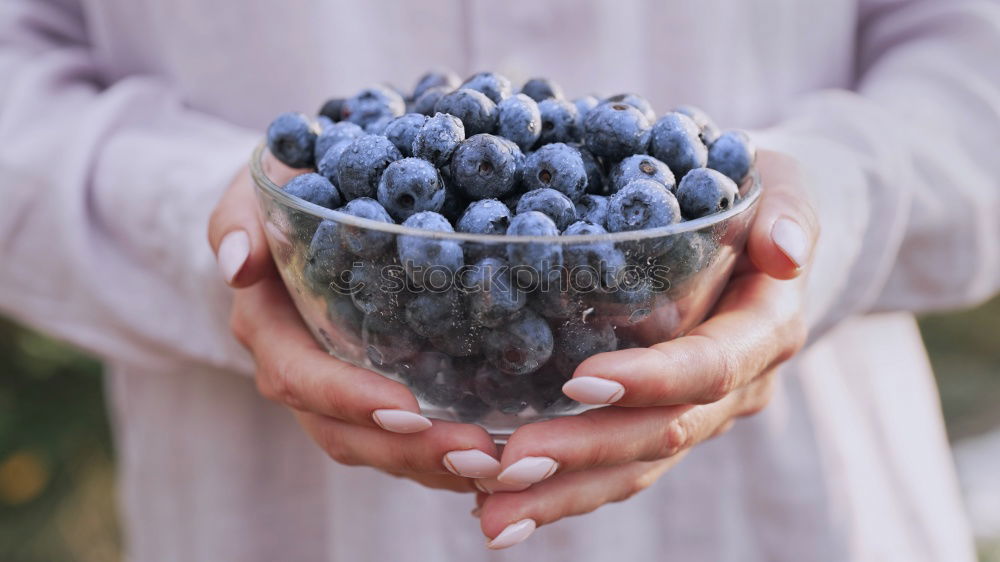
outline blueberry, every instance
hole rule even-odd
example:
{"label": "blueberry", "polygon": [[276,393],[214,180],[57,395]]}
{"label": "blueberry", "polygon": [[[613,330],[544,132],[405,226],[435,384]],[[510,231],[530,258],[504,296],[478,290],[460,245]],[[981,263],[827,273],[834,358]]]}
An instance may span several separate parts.
{"label": "blueberry", "polygon": [[277,159],[292,168],[308,168],[314,165],[314,149],[317,133],[313,125],[303,113],[288,112],[280,115],[272,121],[267,130],[267,144],[270,151]]}
{"label": "blueberry", "polygon": [[528,398],[532,392],[531,378],[515,376],[501,371],[489,364],[484,364],[477,369],[474,381],[474,386],[478,397],[486,404],[492,408],[504,414],[511,415],[516,414],[528,407]]}
{"label": "blueberry", "polygon": [[418,113],[428,116],[434,115],[436,106],[441,97],[453,90],[443,87],[433,87],[425,91],[417,98],[412,103],[411,112]]}
{"label": "blueberry", "polygon": [[526,95],[537,102],[552,98],[559,99],[564,99],[562,88],[552,80],[545,78],[532,78],[525,82],[521,89],[521,93]]}
{"label": "blueberry", "polygon": [[640,95],[632,93],[625,93],[612,96],[603,101],[617,103],[624,103],[636,108],[642,113],[649,123],[653,123],[657,118],[650,102]]}
{"label": "blueberry", "polygon": [[572,100],[577,109],[577,124],[578,130],[582,132],[584,129],[584,121],[589,111],[598,105],[599,101],[595,96],[589,95]]}
{"label": "blueberry", "polygon": [[679,113],[689,116],[699,128],[699,135],[702,141],[708,147],[722,134],[718,127],[707,113],[697,107],[689,105],[682,105],[674,109],[675,113]]}
{"label": "blueberry", "polygon": [[623,277],[615,287],[590,293],[587,297],[587,304],[593,308],[595,314],[606,319],[609,323],[620,327],[636,325],[648,319],[656,308],[656,295],[652,288],[650,280],[640,273],[636,272],[631,278]]}
{"label": "blueberry", "polygon": [[381,176],[386,167],[391,163],[402,158],[401,153],[389,140],[382,136],[366,134],[356,138],[343,150],[337,163],[336,172],[337,179],[336,184],[346,199],[350,200],[362,197],[375,197]]}
{"label": "blueberry", "polygon": [[501,202],[495,199],[483,199],[470,204],[460,218],[456,226],[458,231],[466,233],[500,235],[505,234],[512,218],[510,210]]}
{"label": "blueberry", "polygon": [[478,91],[482,93],[497,105],[512,94],[512,88],[510,80],[503,76],[492,72],[480,72],[467,79],[460,87]]}
{"label": "blueberry", "polygon": [[450,163],[451,178],[456,188],[466,197],[472,199],[495,198],[499,199],[509,194],[516,188],[519,177],[518,163],[521,159],[521,154],[516,145],[496,136],[487,134],[478,134],[468,138],[455,150]]}
{"label": "blueberry", "polygon": [[412,149],[413,141],[417,133],[427,121],[427,116],[419,113],[409,113],[396,118],[389,122],[383,133],[397,148],[403,156],[412,156]]}
{"label": "blueberry", "polygon": [[640,110],[627,103],[601,103],[589,112],[584,123],[584,143],[593,154],[610,162],[616,162],[631,155],[645,153],[649,142],[650,130],[650,123]]}
{"label": "blueberry", "polygon": [[340,206],[341,200],[339,192],[327,178],[319,174],[313,173],[309,173],[296,176],[284,186],[283,191],[309,203],[329,209],[333,209]]}
{"label": "blueberry", "polygon": [[386,115],[368,123],[368,124],[364,126],[364,132],[369,134],[378,135],[385,135],[385,131],[388,126],[396,117]]}
{"label": "blueberry", "polygon": [[351,279],[350,272],[356,257],[344,248],[340,234],[340,224],[330,220],[323,220],[317,228],[310,242],[307,252],[303,275],[313,289],[320,292],[327,292],[339,290],[346,293]]}
{"label": "blueberry", "polygon": [[484,328],[474,325],[470,319],[450,326],[442,336],[431,338],[429,340],[435,348],[453,357],[470,357],[479,354],[482,349],[484,334]]}
{"label": "blueberry", "polygon": [[431,237],[432,232],[454,232],[451,224],[440,214],[428,211],[422,211],[411,216],[402,224],[407,227],[430,231],[427,236],[409,235],[399,235],[397,242],[397,247],[399,258],[412,282],[418,287],[428,287],[443,288],[453,283],[455,274],[464,264],[463,249],[458,241]]}
{"label": "blueberry", "polygon": [[543,146],[525,158],[522,180],[525,190],[533,190],[544,188],[551,188],[564,194],[572,200],[577,200],[585,193],[588,182],[587,170],[581,152],[575,148],[563,143],[556,143]]}
{"label": "blueberry", "polygon": [[525,375],[537,370],[551,357],[554,344],[551,330],[544,319],[529,309],[524,309],[509,322],[499,327],[487,330],[484,340],[484,353],[488,361],[502,372],[517,375]]}
{"label": "blueberry", "polygon": [[423,347],[423,340],[399,319],[380,315],[366,315],[362,324],[362,339],[368,357],[374,366],[388,368],[401,361],[415,356]]}
{"label": "blueberry", "polygon": [[531,211],[541,212],[552,219],[558,229],[564,229],[576,220],[576,213],[574,204],[570,199],[560,192],[550,188],[543,188],[530,191],[521,196],[516,208],[516,213],[521,214]]}
{"label": "blueberry", "polygon": [[385,117],[393,118],[402,115],[405,111],[405,103],[402,97],[392,88],[385,86],[375,86],[361,90],[355,95],[344,101],[341,111],[342,120],[349,121],[364,127]]}
{"label": "blueberry", "polygon": [[530,379],[532,391],[529,395],[529,403],[539,414],[549,414],[564,411],[579,404],[567,397],[562,391],[562,387],[571,377],[571,373],[562,373],[555,365],[555,361],[550,360],[540,370],[533,373]]}
{"label": "blueberry", "polygon": [[579,142],[582,138],[582,134],[577,125],[577,119],[578,113],[575,105],[565,100],[557,99],[547,99],[538,103],[539,111],[541,115],[541,133],[538,143],[542,145],[559,142]]}
{"label": "blueberry", "polygon": [[724,133],[710,146],[708,157],[708,167],[720,171],[739,185],[745,179],[754,163],[756,156],[756,149],[748,135],[744,131],[732,130]]}
{"label": "blueberry", "polygon": [[380,259],[356,261],[351,268],[347,288],[354,306],[365,315],[400,316],[403,310],[412,297],[412,293],[406,290],[404,275],[401,267],[395,259]]}
{"label": "blueberry", "polygon": [[339,122],[323,127],[315,142],[315,149],[314,153],[316,162],[320,163],[328,150],[333,146],[341,143],[348,142],[364,134],[364,130],[359,126],[350,122]]}
{"label": "blueberry", "polygon": [[450,91],[458,87],[460,83],[460,77],[450,70],[442,69],[430,71],[420,77],[414,89],[411,97],[415,100],[420,98],[422,94],[431,89],[436,88],[444,88]]}
{"label": "blueberry", "polygon": [[437,113],[426,121],[419,131],[415,135],[412,146],[412,153],[414,157],[421,158],[430,162],[439,168],[446,166],[454,152],[465,139],[465,129],[461,120],[454,116],[444,113]]}
{"label": "blueberry", "polygon": [[472,392],[464,390],[459,399],[452,407],[458,420],[464,423],[471,423],[477,421],[490,410],[490,406],[483,402],[474,391],[474,387],[471,387]]}
{"label": "blueberry", "polygon": [[676,295],[678,289],[689,279],[706,267],[717,252],[718,246],[708,231],[693,231],[673,236],[675,240],[668,251],[657,260],[656,264],[662,269],[660,274],[668,283],[660,290],[666,290]]}
{"label": "blueberry", "polygon": [[[369,258],[381,257],[393,241],[393,234],[381,231],[366,226],[364,227],[342,223],[339,230],[343,246],[356,255]],[[389,224],[395,224],[386,210],[374,199],[363,197],[348,202],[345,206],[338,211],[357,217]]]}
{"label": "blueberry", "polygon": [[559,272],[560,279],[546,287],[541,287],[530,294],[529,306],[538,313],[547,318],[558,319],[564,319],[580,315],[588,308],[582,296],[572,289],[568,271],[562,268]]}
{"label": "blueberry", "polygon": [[510,268],[505,261],[494,257],[486,257],[465,270],[462,286],[467,295],[470,316],[477,324],[488,327],[496,327],[506,322],[526,305],[526,295],[513,283]]}
{"label": "blueberry", "polygon": [[609,201],[607,197],[599,195],[584,194],[576,204],[576,214],[579,219],[605,227],[607,218]]}
{"label": "blueberry", "polygon": [[464,125],[466,135],[470,136],[483,133],[492,133],[496,127],[498,110],[496,104],[484,94],[473,89],[464,88],[448,93],[441,97],[435,107],[435,112],[451,114],[460,119]]}
{"label": "blueberry", "polygon": [[667,164],[677,177],[682,177],[692,169],[706,166],[708,159],[708,150],[700,138],[698,126],[688,116],[676,112],[667,114],[654,124],[651,134],[649,151],[654,156]]}
{"label": "blueberry", "polygon": [[446,190],[444,204],[439,212],[454,225],[457,224],[469,205],[468,201],[457,192],[457,190],[448,187],[448,181],[445,179]]}
{"label": "blueberry", "polygon": [[673,192],[676,184],[674,175],[668,165],[654,157],[647,155],[637,154],[622,160],[612,168],[608,179],[612,193],[616,192],[632,181],[638,179],[646,179],[655,181]]}
{"label": "blueberry", "polygon": [[362,326],[364,315],[354,304],[351,298],[346,295],[334,293],[327,297],[327,317],[330,323],[341,336],[353,339],[361,337],[363,332]]}
{"label": "blueberry", "polygon": [[416,158],[405,158],[391,163],[383,172],[377,191],[378,200],[395,220],[404,221],[415,213],[423,211],[439,211],[443,206],[446,194],[444,182],[436,168],[427,161]]}
{"label": "blueberry", "polygon": [[333,183],[338,182],[337,172],[341,158],[346,150],[351,144],[352,140],[346,140],[337,143],[329,147],[317,164],[317,171]]}
{"label": "blueberry", "polygon": [[538,105],[534,100],[523,94],[518,94],[507,98],[498,105],[498,119],[497,134],[514,142],[522,151],[526,151],[533,147],[540,137],[542,125],[541,116]]}
{"label": "blueberry", "polygon": [[681,220],[681,213],[675,196],[661,184],[652,180],[639,179],[630,183],[614,194],[609,201],[607,225],[610,232],[619,232],[643,230],[657,228],[673,224]]}
{"label": "blueberry", "polygon": [[[519,286],[523,288],[538,284],[552,272],[561,268],[563,262],[561,245],[548,242],[515,242],[507,244],[506,250],[508,261],[514,270]],[[517,236],[558,236],[559,230],[551,218],[538,211],[529,211],[516,215],[512,220],[506,234]]]}
{"label": "blueberry", "polygon": [[677,189],[677,199],[684,216],[689,219],[698,218],[730,209],[735,203],[738,197],[738,188],[734,181],[721,172],[707,168],[698,168],[686,173]]}
{"label": "blueberry", "polygon": [[614,328],[608,323],[595,320],[585,322],[578,319],[570,319],[557,326],[555,330],[555,346],[554,350],[555,364],[559,371],[565,373],[573,373],[582,362],[592,356],[597,354],[616,350],[618,343]]}
{"label": "blueberry", "polygon": [[[617,287],[619,278],[623,273],[627,264],[624,255],[611,242],[603,241],[565,243],[563,249],[564,263],[574,290],[581,292]],[[564,232],[565,236],[583,235],[598,236],[606,235],[607,231],[602,226],[586,221],[578,221],[569,226]]]}
{"label": "blueberry", "polygon": [[446,408],[455,404],[471,386],[474,375],[474,368],[468,374],[461,371],[456,367],[454,359],[446,354],[433,351],[423,351],[397,365],[397,372],[413,391],[418,398],[435,406]]}
{"label": "blueberry", "polygon": [[466,315],[458,291],[449,289],[442,291],[425,291],[418,294],[406,304],[405,315],[407,323],[413,331],[424,337],[433,337],[445,335],[452,326],[456,324]]}
{"label": "blueberry", "polygon": [[332,122],[339,122],[342,117],[342,108],[346,99],[340,98],[331,98],[322,105],[319,111],[319,115],[327,118]]}
{"label": "blueberry", "polygon": [[606,190],[606,176],[603,164],[582,144],[571,145],[579,151],[584,164],[587,176],[587,186],[586,191],[593,194],[604,195]]}

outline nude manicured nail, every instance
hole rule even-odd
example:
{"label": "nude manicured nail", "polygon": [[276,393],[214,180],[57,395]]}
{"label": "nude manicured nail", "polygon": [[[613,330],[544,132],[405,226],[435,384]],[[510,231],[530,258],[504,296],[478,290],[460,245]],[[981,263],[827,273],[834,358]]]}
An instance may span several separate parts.
{"label": "nude manicured nail", "polygon": [[500,472],[500,464],[498,460],[477,449],[466,450],[452,451],[444,455],[443,464],[450,472],[458,476],[470,478],[493,478]]}
{"label": "nude manicured nail", "polygon": [[396,433],[406,434],[419,432],[432,427],[432,422],[423,416],[409,411],[394,409],[380,409],[373,412],[372,417],[375,423],[385,430]]}
{"label": "nude manicured nail", "polygon": [[782,253],[799,268],[805,265],[808,260],[809,248],[809,242],[805,230],[796,222],[788,218],[782,217],[777,220],[772,227],[771,234],[772,240]]}
{"label": "nude manicured nail", "polygon": [[219,267],[227,283],[231,283],[235,277],[245,264],[249,256],[250,247],[249,238],[247,232],[243,230],[237,230],[227,234],[222,240],[218,249],[217,259]]}
{"label": "nude manicured nail", "polygon": [[573,378],[564,384],[562,388],[564,394],[576,401],[587,404],[611,404],[621,399],[625,392],[624,386],[617,382],[603,378],[586,376]]}
{"label": "nude manicured nail", "polygon": [[507,548],[523,541],[529,537],[536,529],[536,524],[534,520],[530,519],[524,519],[509,525],[499,534],[493,539],[487,543],[487,547],[495,550]]}
{"label": "nude manicured nail", "polygon": [[549,477],[557,471],[559,465],[554,459],[547,457],[524,457],[508,467],[499,474],[497,478],[500,482],[513,485],[530,485],[541,481]]}
{"label": "nude manicured nail", "polygon": [[495,479],[478,479],[473,481],[474,486],[481,492],[488,494],[507,492],[517,492],[522,491],[530,487],[530,484],[508,484]]}

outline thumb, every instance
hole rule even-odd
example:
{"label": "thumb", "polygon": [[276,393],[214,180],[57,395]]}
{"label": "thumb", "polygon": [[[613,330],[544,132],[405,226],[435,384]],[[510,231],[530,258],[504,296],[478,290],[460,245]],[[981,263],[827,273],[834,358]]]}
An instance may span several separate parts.
{"label": "thumb", "polygon": [[[237,288],[247,287],[257,282],[273,267],[264,233],[258,215],[258,205],[254,192],[255,186],[248,167],[244,167],[234,179],[213,211],[209,221],[208,238],[225,281],[231,286]],[[283,185],[299,172],[283,165],[265,151],[262,164],[267,175],[278,185]]]}
{"label": "thumb", "polygon": [[752,225],[747,244],[748,255],[757,268],[768,275],[777,279],[791,279],[799,276],[811,261],[814,247],[819,234],[819,224],[802,186],[797,164],[791,157],[776,152],[759,151],[756,165],[760,172],[763,185],[763,191],[756,216]]}

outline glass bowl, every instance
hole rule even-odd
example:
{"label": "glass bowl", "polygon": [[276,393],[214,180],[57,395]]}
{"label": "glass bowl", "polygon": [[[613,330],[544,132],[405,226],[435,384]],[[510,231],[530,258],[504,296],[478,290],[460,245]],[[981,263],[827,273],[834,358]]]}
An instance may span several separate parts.
{"label": "glass bowl", "polygon": [[762,188],[755,170],[740,188],[740,197],[731,210],[653,230],[595,235],[535,237],[433,232],[364,219],[316,206],[285,193],[265,175],[261,163],[263,144],[256,149],[250,162],[262,221],[274,261],[295,305],[314,336],[334,356],[405,384],[415,395],[426,417],[480,424],[500,442],[520,425],[549,418],[573,415],[595,407],[571,401],[560,389],[583,360],[596,353],[649,345],[681,336],[704,319],[722,291],[743,248]]}

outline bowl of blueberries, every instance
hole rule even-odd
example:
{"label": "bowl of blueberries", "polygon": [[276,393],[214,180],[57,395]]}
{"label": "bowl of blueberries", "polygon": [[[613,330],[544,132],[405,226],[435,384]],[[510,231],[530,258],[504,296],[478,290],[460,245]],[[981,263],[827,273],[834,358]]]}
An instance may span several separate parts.
{"label": "bowl of blueberries", "polygon": [[[315,119],[294,111],[277,116],[251,160],[261,216],[275,264],[312,335],[334,356],[407,385],[428,417],[480,424],[501,441],[521,424],[579,413],[593,407],[572,401],[561,390],[576,368],[593,355],[666,341],[682,335],[702,321],[717,301],[743,248],[761,191],[752,143],[744,131],[721,131],[702,110],[685,105],[657,118],[646,99],[634,94],[566,100],[556,83],[532,78],[516,93],[507,77],[491,72],[478,73],[463,82],[451,72],[429,72],[409,95],[384,85],[367,88],[349,98],[328,100]],[[301,173],[283,185],[272,183],[261,165],[264,151]]]}

